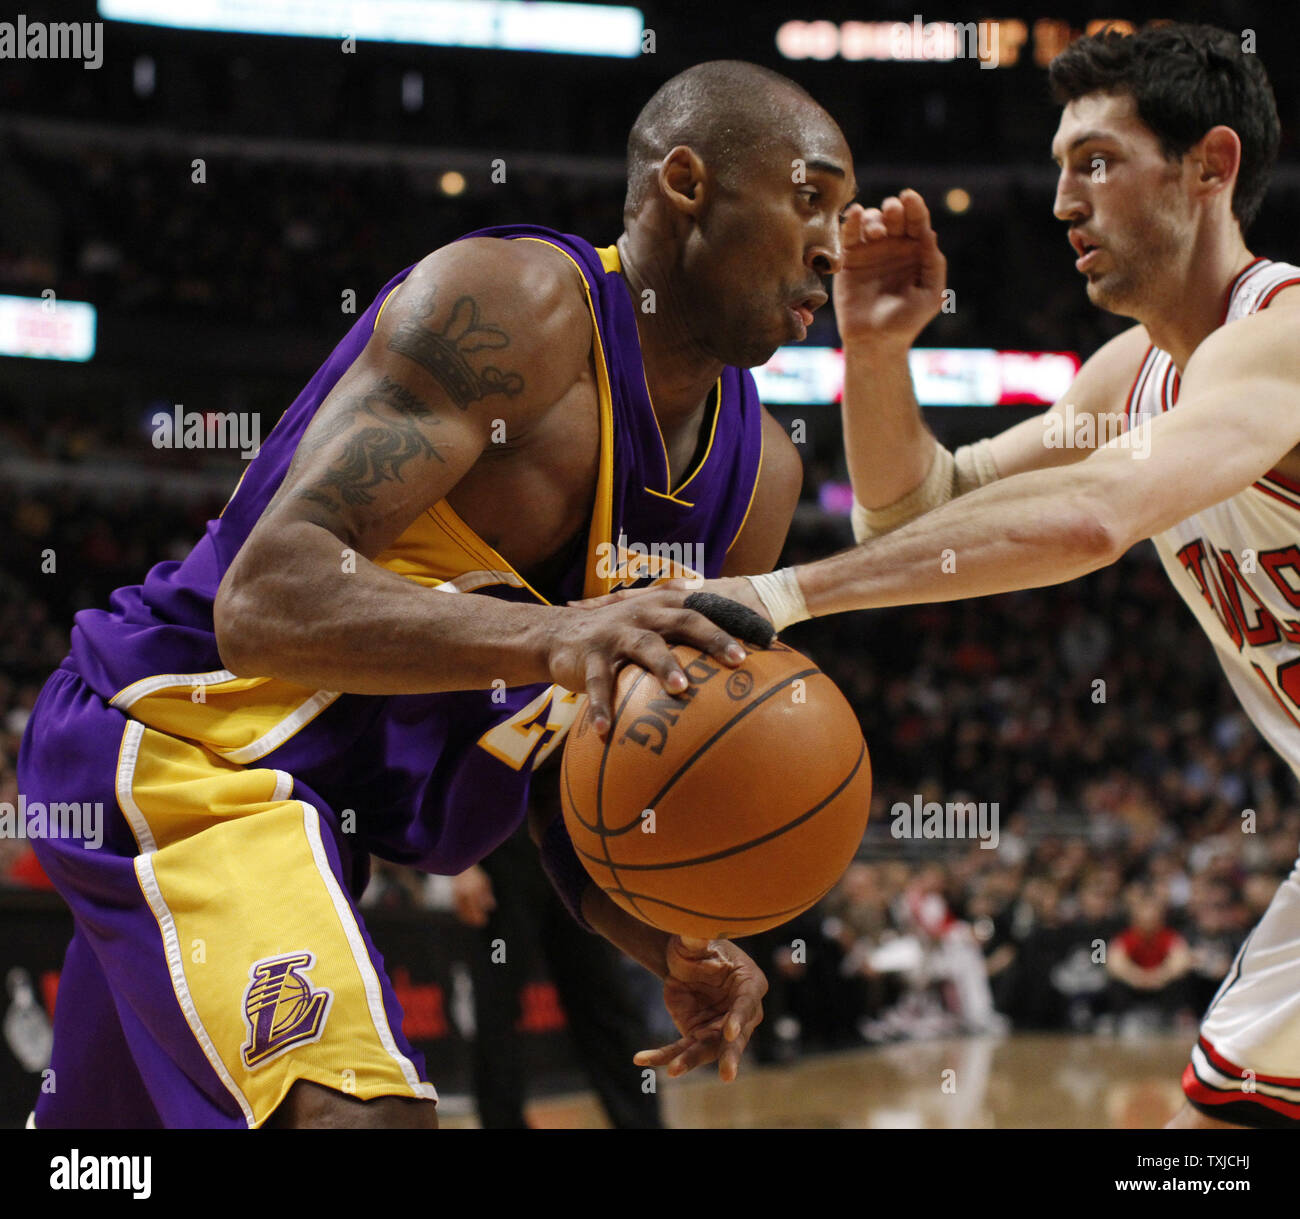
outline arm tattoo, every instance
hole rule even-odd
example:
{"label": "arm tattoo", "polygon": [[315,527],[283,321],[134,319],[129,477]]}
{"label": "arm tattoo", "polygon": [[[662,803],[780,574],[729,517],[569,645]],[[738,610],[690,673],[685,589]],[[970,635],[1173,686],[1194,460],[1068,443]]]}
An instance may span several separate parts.
{"label": "arm tattoo", "polygon": [[336,511],[342,505],[357,506],[374,502],[370,489],[385,481],[402,481],[401,467],[412,458],[446,460],[423,432],[422,426],[439,421],[425,401],[385,375],[374,388],[347,400],[336,417],[305,445],[301,444],[294,460],[346,434],[347,442],[324,475],[312,485],[297,492],[297,496]]}
{"label": "arm tattoo", "polygon": [[509,337],[498,327],[481,321],[478,303],[466,294],[457,300],[446,323],[441,330],[435,331],[429,323],[433,310],[433,292],[425,301],[424,321],[409,321],[400,325],[388,345],[390,349],[406,356],[426,369],[438,382],[458,409],[467,410],[471,403],[494,392],[514,396],[521,392],[525,381],[517,372],[504,373],[496,366],[487,366],[479,374],[467,363],[466,354],[484,349],[500,349],[509,345]]}

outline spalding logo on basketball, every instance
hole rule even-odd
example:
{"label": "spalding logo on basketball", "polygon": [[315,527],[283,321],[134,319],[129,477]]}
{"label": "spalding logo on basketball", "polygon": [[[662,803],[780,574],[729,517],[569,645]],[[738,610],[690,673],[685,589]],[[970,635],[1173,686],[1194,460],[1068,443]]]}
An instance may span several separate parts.
{"label": "spalding logo on basketball", "polygon": [[578,855],[595,881],[620,907],[644,922],[675,934],[706,938],[754,934],[789,920],[828,893],[852,860],[865,832],[871,796],[870,761],[856,716],[838,688],[806,656],[778,642],[768,649],[750,651],[743,665],[734,670],[687,646],[673,648],[691,685],[679,696],[669,696],[645,670],[629,665],[618,674],[612,728],[604,741],[592,730],[586,709],[566,742],[561,779],[564,820]]}

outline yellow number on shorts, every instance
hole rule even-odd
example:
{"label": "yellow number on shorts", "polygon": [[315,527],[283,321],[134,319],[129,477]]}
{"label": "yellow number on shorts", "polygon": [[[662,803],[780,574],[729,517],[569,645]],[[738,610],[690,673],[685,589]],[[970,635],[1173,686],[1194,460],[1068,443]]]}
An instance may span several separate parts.
{"label": "yellow number on shorts", "polygon": [[515,770],[524,769],[539,740],[551,734],[532,759],[532,766],[538,766],[559,745],[576,718],[583,696],[554,684],[507,720],[495,725],[476,742],[503,763]]}

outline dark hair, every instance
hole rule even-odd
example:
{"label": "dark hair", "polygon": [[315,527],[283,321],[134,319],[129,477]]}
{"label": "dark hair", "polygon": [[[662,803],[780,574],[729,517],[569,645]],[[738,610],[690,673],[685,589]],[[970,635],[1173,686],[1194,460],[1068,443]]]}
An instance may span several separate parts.
{"label": "dark hair", "polygon": [[1128,36],[1111,30],[1077,40],[1049,64],[1049,80],[1053,99],[1060,105],[1094,92],[1129,93],[1135,100],[1139,119],[1157,136],[1167,159],[1179,159],[1214,126],[1223,125],[1236,131],[1242,146],[1241,164],[1231,206],[1244,234],[1254,220],[1264,197],[1280,141],[1280,126],[1273,93],[1266,71],[1255,54],[1243,52],[1240,36],[1208,25],[1169,23],[1147,27]]}
{"label": "dark hair", "polygon": [[629,133],[627,149],[628,175],[625,220],[635,216],[651,193],[657,165],[672,147],[682,143],[695,149],[712,171],[731,183],[756,152],[789,132],[791,106],[821,108],[799,84],[765,67],[744,61],[716,60],[695,65],[665,82],[644,106]]}

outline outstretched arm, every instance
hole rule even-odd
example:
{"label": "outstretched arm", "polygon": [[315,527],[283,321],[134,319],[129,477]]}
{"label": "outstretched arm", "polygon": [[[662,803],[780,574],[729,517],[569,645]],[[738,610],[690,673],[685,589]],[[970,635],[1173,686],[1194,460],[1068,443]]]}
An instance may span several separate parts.
{"label": "outstretched arm", "polygon": [[[769,614],[779,629],[802,617],[873,608],[978,597],[1067,581],[1115,561],[1132,545],[1244,490],[1300,444],[1300,344],[1294,343],[1298,309],[1276,307],[1220,328],[1202,343],[1185,369],[1179,405],[1131,434],[1123,434],[1083,460],[1062,468],[1030,470],[968,493],[891,532],[823,560],[763,577],[765,601],[747,579],[706,582],[705,589]],[[687,590],[667,588],[586,601],[594,608],[625,597],[642,596],[667,609],[683,603]]]}
{"label": "outstretched arm", "polygon": [[1186,368],[1179,405],[1132,434],[1119,437],[1083,461],[1062,469],[1031,471],[971,492],[893,533],[795,571],[810,614],[973,597],[1062,582],[1113,562],[1133,544],[1245,489],[1300,443],[1300,345],[1295,343],[1296,311],[1278,309],[1240,320],[1216,331],[1203,342]]}

